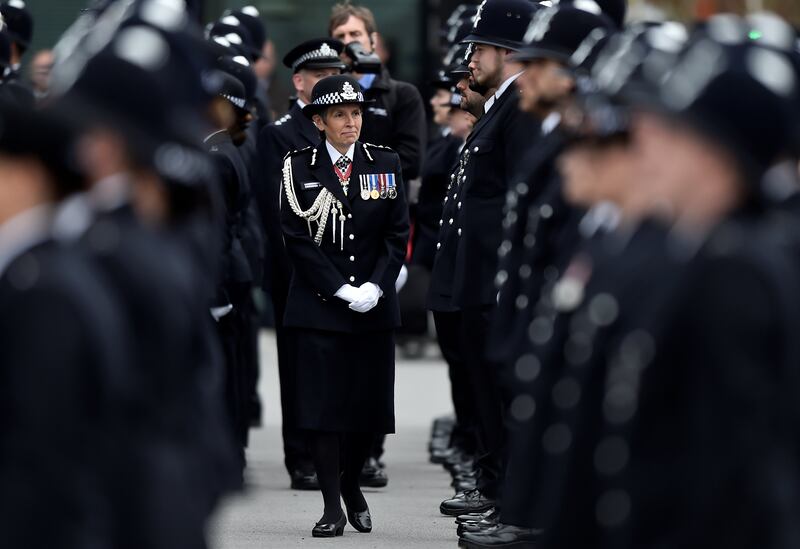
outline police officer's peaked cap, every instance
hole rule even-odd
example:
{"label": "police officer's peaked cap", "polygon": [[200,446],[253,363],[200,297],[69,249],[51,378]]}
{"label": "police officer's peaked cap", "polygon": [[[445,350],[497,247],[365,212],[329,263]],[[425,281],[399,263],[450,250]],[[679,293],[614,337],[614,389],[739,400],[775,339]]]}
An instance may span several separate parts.
{"label": "police officer's peaked cap", "polygon": [[480,43],[517,51],[521,47],[524,36],[534,14],[539,6],[529,0],[484,0],[476,13],[472,30],[462,41],[469,43]]}
{"label": "police officer's peaked cap", "polygon": [[295,73],[303,69],[336,68],[343,70],[345,66],[340,57],[345,47],[341,41],[330,38],[320,38],[306,41],[292,49],[283,59],[284,65],[289,68]]}
{"label": "police officer's peaked cap", "polygon": [[234,90],[229,87],[229,80],[224,78],[219,90],[219,93],[229,99],[237,108],[244,109],[251,105],[254,99],[257,89],[257,78],[251,65],[247,59],[241,56],[234,57],[223,57],[218,60],[218,65],[219,69],[236,80],[242,86],[240,91],[238,87]]}
{"label": "police officer's peaked cap", "polygon": [[538,11],[524,35],[525,44],[512,58],[518,61],[531,61],[537,59],[553,59],[572,65],[572,56],[589,35],[597,28],[610,32],[616,29],[614,23],[605,15],[594,0],[576,0],[571,4],[556,5]]}
{"label": "police officer's peaked cap", "polygon": [[322,79],[315,85],[312,91],[311,103],[303,107],[303,113],[308,119],[330,107],[340,105],[365,105],[374,102],[365,99],[362,88],[356,79],[347,75],[333,75]]}
{"label": "police officer's peaked cap", "polygon": [[13,41],[27,48],[31,41],[33,33],[33,19],[24,1],[20,0],[7,0],[0,3],[0,13],[3,17],[8,28],[8,31]]}

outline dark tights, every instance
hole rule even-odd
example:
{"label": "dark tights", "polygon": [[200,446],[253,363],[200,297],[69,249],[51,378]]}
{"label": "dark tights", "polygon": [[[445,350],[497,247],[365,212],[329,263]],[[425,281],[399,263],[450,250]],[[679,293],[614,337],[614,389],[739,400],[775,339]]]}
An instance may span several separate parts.
{"label": "dark tights", "polygon": [[311,431],[308,437],[309,451],[312,455],[324,501],[324,513],[320,522],[325,523],[336,522],[342,515],[340,497],[344,499],[345,503],[351,511],[358,512],[367,510],[367,504],[359,486],[359,475],[369,455],[374,439],[374,435],[358,433],[338,433]]}

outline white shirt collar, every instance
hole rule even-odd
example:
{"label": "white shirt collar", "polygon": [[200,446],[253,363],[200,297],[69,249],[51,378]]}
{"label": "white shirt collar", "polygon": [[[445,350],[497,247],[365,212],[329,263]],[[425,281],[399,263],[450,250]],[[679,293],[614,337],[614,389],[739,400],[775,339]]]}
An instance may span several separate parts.
{"label": "white shirt collar", "polygon": [[522,71],[513,75],[504,81],[494,94],[488,99],[484,105],[484,113],[488,113],[490,109],[496,101],[511,85],[522,73]]}
{"label": "white shirt collar", "polygon": [[561,116],[559,112],[554,112],[549,115],[542,121],[541,128],[543,135],[547,135],[551,133],[559,126],[561,120]]}
{"label": "white shirt collar", "polygon": [[0,226],[0,277],[11,263],[30,249],[50,238],[50,222],[52,209],[50,205],[41,205],[29,209],[15,215]]}
{"label": "white shirt collar", "polygon": [[[343,155],[337,150],[326,140],[326,145],[332,164],[339,160]],[[354,158],[355,142],[348,150],[344,156],[346,156],[352,162]]]}
{"label": "white shirt collar", "polygon": [[307,102],[306,104],[302,99],[298,98],[297,98],[296,102],[298,106],[302,109],[306,106],[307,106]]}

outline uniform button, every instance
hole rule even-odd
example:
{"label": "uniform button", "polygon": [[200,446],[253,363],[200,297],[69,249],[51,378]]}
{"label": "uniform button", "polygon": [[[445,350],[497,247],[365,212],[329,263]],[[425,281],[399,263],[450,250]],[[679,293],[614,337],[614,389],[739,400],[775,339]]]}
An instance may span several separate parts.
{"label": "uniform button", "polygon": [[454,193],[454,194],[453,198],[456,199],[458,195],[458,193]]}
{"label": "uniform button", "polygon": [[352,219],[352,214],[348,214],[347,217],[348,219]]}
{"label": "uniform button", "polygon": [[439,222],[439,226],[442,226],[443,224],[443,219],[440,219]]}
{"label": "uniform button", "polygon": [[355,236],[354,238],[354,234],[350,234],[349,237],[350,240],[354,240]]}
{"label": "uniform button", "polygon": [[461,236],[462,232],[462,230],[460,227],[457,232],[458,236]]}
{"label": "uniform button", "polygon": [[451,226],[453,224],[454,220],[453,218],[450,218],[448,222]]}
{"label": "uniform button", "polygon": [[461,209],[462,204],[463,203],[459,201],[457,205],[458,209]]}
{"label": "uniform button", "polygon": [[441,249],[441,243],[439,242],[438,241],[436,246],[437,250]]}
{"label": "uniform button", "polygon": [[349,278],[350,282],[355,282],[355,278],[354,276],[350,276]]}
{"label": "uniform button", "polygon": [[349,259],[352,263],[353,262],[355,261],[355,257],[351,255]]}
{"label": "uniform button", "polygon": [[475,148],[474,146],[473,152],[477,153],[480,150],[478,146],[476,146]]}

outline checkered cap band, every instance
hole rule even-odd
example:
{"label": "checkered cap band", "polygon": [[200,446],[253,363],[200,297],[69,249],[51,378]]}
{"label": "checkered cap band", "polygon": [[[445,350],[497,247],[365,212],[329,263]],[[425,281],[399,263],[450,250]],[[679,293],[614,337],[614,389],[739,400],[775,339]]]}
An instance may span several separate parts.
{"label": "checkered cap band", "polygon": [[246,99],[240,98],[227,94],[219,94],[224,98],[239,108],[243,110],[246,106]]}
{"label": "checkered cap band", "polygon": [[312,102],[313,105],[333,105],[360,102],[364,102],[364,97],[362,92],[357,92],[355,99],[344,100],[339,92],[333,92],[321,96]]}
{"label": "checkered cap band", "polygon": [[292,69],[295,70],[301,65],[311,60],[322,59],[327,59],[331,61],[340,61],[336,51],[324,44],[325,47],[306,53],[297,59],[292,65]]}

